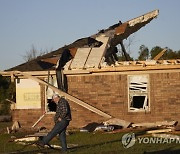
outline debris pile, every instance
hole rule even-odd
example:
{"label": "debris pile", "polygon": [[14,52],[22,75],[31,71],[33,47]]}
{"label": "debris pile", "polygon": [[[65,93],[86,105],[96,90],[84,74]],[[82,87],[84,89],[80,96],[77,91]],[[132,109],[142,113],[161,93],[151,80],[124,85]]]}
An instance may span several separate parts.
{"label": "debris pile", "polygon": [[120,119],[116,118],[113,118],[101,123],[93,122],[88,124],[80,129],[80,132],[89,132],[100,131],[104,131],[108,132],[118,130],[124,130],[128,128],[129,128],[129,131],[133,129],[135,130],[142,129],[146,130],[146,133],[149,134],[159,133],[170,132],[180,130],[177,124],[178,124],[178,121],[160,121],[152,123],[134,123]]}

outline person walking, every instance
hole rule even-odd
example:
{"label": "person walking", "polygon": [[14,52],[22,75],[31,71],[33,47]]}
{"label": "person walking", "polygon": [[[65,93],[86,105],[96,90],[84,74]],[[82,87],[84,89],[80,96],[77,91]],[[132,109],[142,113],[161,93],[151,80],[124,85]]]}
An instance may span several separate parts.
{"label": "person walking", "polygon": [[55,136],[59,134],[59,138],[61,142],[62,147],[62,151],[67,151],[66,133],[67,126],[68,126],[70,121],[72,120],[71,115],[71,110],[68,102],[64,97],[60,97],[58,94],[54,94],[52,98],[55,103],[57,104],[56,113],[54,117],[54,120],[55,124],[51,131],[46,135],[48,136],[43,137],[43,139],[42,140],[37,142],[37,145],[44,147],[44,145],[47,145]]}

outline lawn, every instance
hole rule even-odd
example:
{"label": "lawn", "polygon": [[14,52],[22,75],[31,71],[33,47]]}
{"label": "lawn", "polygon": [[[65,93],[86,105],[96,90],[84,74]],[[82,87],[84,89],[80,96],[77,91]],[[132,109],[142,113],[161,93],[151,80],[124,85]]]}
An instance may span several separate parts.
{"label": "lawn", "polygon": [[[153,143],[149,144],[141,143],[141,144],[136,141],[136,142],[133,146],[128,148],[124,148],[121,141],[122,137],[125,133],[121,132],[122,133],[114,133],[116,134],[101,132],[92,133],[78,132],[72,132],[67,136],[67,140],[68,144],[73,145],[71,144],[76,144],[79,146],[69,149],[68,153],[81,154],[105,153],[109,154],[110,153],[129,153],[133,153],[137,154],[146,153],[178,153],[180,152],[180,143],[168,143],[162,144],[158,143],[158,144]],[[8,142],[11,140],[12,136],[18,136],[23,134],[17,133],[13,134],[1,133],[0,136],[0,153],[53,153],[59,153],[59,150],[45,149],[40,149],[36,146],[31,146],[33,145],[26,146],[18,144],[13,142]],[[57,138],[54,138],[51,142],[51,144],[54,144],[59,145],[59,142]],[[135,131],[136,136],[142,135],[143,133],[139,131]],[[0,124],[1,129],[9,125],[4,123],[5,124]]]}

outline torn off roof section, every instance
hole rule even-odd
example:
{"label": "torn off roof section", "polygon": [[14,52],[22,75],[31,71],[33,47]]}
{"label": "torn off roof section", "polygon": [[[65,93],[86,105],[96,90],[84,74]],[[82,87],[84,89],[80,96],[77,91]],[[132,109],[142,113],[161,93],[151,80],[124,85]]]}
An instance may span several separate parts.
{"label": "torn off roof section", "polygon": [[[58,59],[62,56],[63,51],[66,49],[70,49],[75,48],[76,51],[78,48],[91,48],[91,52],[93,48],[94,49],[101,48],[104,46],[104,52],[103,50],[102,55],[103,57],[107,49],[107,46],[115,46],[131,35],[133,33],[137,31],[142,27],[149,23],[152,20],[158,16],[159,12],[159,10],[155,10],[153,11],[145,14],[136,18],[135,18],[123,23],[120,22],[109,27],[109,28],[102,30],[96,34],[86,38],[79,39],[76,41],[70,44],[51,52],[42,56],[37,57],[37,58],[27,62],[14,67],[7,70],[8,71],[12,71],[16,70],[23,71],[37,71],[50,70],[54,70]],[[102,45],[103,40],[101,40],[96,38],[101,38],[103,37],[109,37],[108,41],[106,41],[107,45]],[[100,62],[102,57],[100,57],[101,55],[100,53],[98,59],[100,64]],[[85,62],[91,63],[91,59],[87,59]],[[93,60],[96,57],[92,57],[92,62]],[[87,68],[89,66],[85,64],[84,64]],[[74,56],[76,56],[76,52],[75,52]],[[99,52],[98,50],[95,52]],[[96,56],[95,54],[92,55]]]}

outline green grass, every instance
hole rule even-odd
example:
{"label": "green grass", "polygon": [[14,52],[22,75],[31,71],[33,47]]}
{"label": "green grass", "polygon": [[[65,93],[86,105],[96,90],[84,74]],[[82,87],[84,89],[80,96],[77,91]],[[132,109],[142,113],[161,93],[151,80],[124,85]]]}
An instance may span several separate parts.
{"label": "green grass", "polygon": [[[110,153],[117,153],[128,154],[135,153],[133,154],[150,153],[158,153],[156,154],[163,153],[180,153],[180,144],[173,143],[169,144],[152,144],[154,143],[148,144],[141,144],[136,142],[135,145],[127,149],[124,148],[121,142],[121,138],[126,133],[119,133],[113,134],[100,132],[94,133],[90,133],[74,132],[67,136],[67,140],[68,144],[78,144],[78,146],[74,148],[69,149],[69,153],[80,154],[84,154],[105,153],[109,154]],[[35,150],[36,152],[39,151],[46,153],[59,153],[59,151],[49,149],[39,150],[39,148],[35,146],[26,146],[18,144],[13,142],[8,142],[11,140],[11,136],[18,136],[23,135],[19,133],[11,134],[0,133],[0,153],[7,153],[14,152],[21,153],[19,152],[29,153],[26,151],[30,151]],[[58,145],[60,144],[58,138],[55,138],[49,143]],[[144,133],[142,132],[138,132],[137,130],[136,135],[140,135]],[[2,125],[6,127],[5,123]],[[2,126],[1,123],[0,126]]]}

